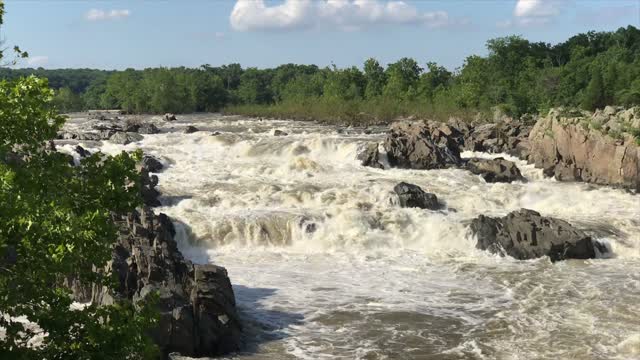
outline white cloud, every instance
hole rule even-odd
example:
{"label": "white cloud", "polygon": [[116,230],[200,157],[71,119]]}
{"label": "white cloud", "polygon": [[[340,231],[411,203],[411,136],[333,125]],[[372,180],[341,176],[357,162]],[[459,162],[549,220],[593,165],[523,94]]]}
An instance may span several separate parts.
{"label": "white cloud", "polygon": [[509,20],[501,21],[496,24],[498,27],[505,28],[516,26],[536,26],[548,24],[557,16],[560,14],[560,8],[564,1],[565,0],[518,0],[513,11],[513,18]]}
{"label": "white cloud", "polygon": [[85,14],[85,18],[90,21],[111,20],[119,19],[128,17],[131,13],[129,10],[125,9],[118,10],[116,9],[106,11],[101,9],[91,9]]}
{"label": "white cloud", "polygon": [[48,56],[34,56],[27,58],[27,64],[30,66],[42,66],[47,64],[49,59]]}
{"label": "white cloud", "polygon": [[267,6],[263,0],[237,0],[230,16],[230,22],[233,29],[240,31],[301,29],[322,27],[335,28],[347,31],[380,24],[420,24],[432,27],[439,27],[453,23],[445,11],[421,12],[414,7],[402,1],[358,0],[323,0],[319,1],[307,0],[286,0],[280,5]]}
{"label": "white cloud", "polygon": [[559,2],[552,0],[518,0],[514,10],[514,16],[521,18],[542,17],[551,17],[555,16],[559,14]]}

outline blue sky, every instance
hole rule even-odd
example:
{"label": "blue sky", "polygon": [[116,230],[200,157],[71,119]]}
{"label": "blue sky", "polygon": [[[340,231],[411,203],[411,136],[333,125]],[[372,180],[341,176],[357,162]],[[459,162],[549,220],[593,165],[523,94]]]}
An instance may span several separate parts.
{"label": "blue sky", "polygon": [[0,33],[8,46],[16,44],[30,53],[31,58],[20,65],[24,67],[121,69],[131,67],[220,65],[239,61],[243,66],[272,67],[284,63],[297,63],[344,66],[361,65],[367,58],[374,57],[384,64],[406,56],[415,58],[422,64],[432,60],[452,69],[461,65],[466,56],[486,53],[484,46],[487,39],[513,34],[521,35],[531,40],[557,43],[577,33],[592,30],[614,30],[621,26],[640,26],[640,0],[430,0],[416,1],[360,0],[297,0],[141,1],[93,1],[18,0],[6,2],[5,24]]}

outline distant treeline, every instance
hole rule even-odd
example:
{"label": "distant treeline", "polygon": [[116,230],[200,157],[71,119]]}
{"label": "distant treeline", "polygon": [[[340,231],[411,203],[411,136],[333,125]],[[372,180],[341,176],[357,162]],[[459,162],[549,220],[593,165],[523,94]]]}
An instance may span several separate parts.
{"label": "distant treeline", "polygon": [[11,78],[31,74],[47,77],[51,86],[56,89],[56,102],[61,111],[75,111],[89,109],[120,109],[132,113],[178,113],[227,110],[238,113],[305,118],[353,120],[361,117],[383,121],[399,116],[433,116],[463,112],[489,112],[497,107],[505,114],[516,115],[540,112],[554,106],[572,106],[591,110],[608,105],[640,105],[640,30],[632,26],[612,32],[591,32],[574,36],[562,43],[552,45],[541,42],[531,42],[516,35],[487,41],[488,53],[486,57],[474,55],[466,58],[462,67],[451,71],[431,61],[423,68],[419,62],[408,57],[383,67],[374,59],[367,60],[362,69],[355,67],[344,68],[289,64],[270,69],[242,68],[238,63],[217,67],[206,65],[197,68],[152,68],[141,70],[108,71],[85,69],[46,70],[42,69],[0,69],[0,78]]}

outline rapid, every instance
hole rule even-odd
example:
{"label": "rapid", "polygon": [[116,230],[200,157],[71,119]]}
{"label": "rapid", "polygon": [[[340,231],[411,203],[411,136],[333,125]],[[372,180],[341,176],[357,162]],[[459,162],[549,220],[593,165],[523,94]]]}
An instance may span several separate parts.
{"label": "rapid", "polygon": [[[640,198],[619,189],[579,183],[562,183],[542,176],[542,171],[517,159],[501,155],[516,162],[528,182],[488,184],[479,176],[460,169],[428,170],[375,169],[361,166],[355,156],[367,142],[382,141],[384,129],[341,128],[313,123],[199,114],[180,117],[180,121],[163,125],[161,134],[146,135],[142,141],[124,146],[105,142],[98,149],[110,153],[139,148],[161,160],[166,167],[159,175],[162,207],[156,210],[168,214],[175,222],[181,251],[194,262],[211,262],[228,268],[244,328],[244,350],[233,358],[253,359],[640,359]],[[613,249],[613,255],[605,259],[551,263],[547,258],[523,262],[477,250],[468,229],[469,222],[480,214],[500,216],[521,208],[532,209],[589,230]],[[403,180],[436,194],[447,206],[437,211],[398,207],[392,187]],[[181,129],[191,124],[200,131],[185,135]],[[275,129],[287,132],[288,136],[274,136]],[[463,153],[465,157],[499,155]]]}

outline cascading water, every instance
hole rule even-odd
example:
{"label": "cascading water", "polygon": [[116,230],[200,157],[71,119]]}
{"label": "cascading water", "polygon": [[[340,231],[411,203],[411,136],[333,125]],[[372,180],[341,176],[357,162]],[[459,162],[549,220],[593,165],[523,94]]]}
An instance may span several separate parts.
{"label": "cascading water", "polygon": [[[541,171],[514,158],[528,183],[488,184],[478,176],[459,169],[423,171],[360,167],[355,155],[366,142],[383,140],[382,133],[366,134],[356,129],[340,132],[335,127],[288,121],[264,121],[212,115],[182,116],[180,122],[166,125],[162,134],[146,135],[142,142],[123,146],[106,143],[100,149],[109,153],[138,147],[162,160],[167,168],[159,174],[163,206],[160,210],[176,220],[181,251],[196,262],[212,262],[227,267],[245,325],[245,351],[238,357],[250,359],[547,359],[630,359],[640,357],[640,317],[637,312],[640,288],[640,199],[621,190],[578,183],[561,183],[543,177]],[[547,259],[521,261],[495,256],[475,249],[475,242],[468,233],[468,221],[479,215],[501,215],[524,207],[557,217],[592,231],[613,248],[613,258],[552,263]],[[397,207],[392,190],[394,185],[405,180],[435,194],[447,204],[443,210],[435,211]],[[179,128],[192,124],[204,131],[184,135]],[[273,136],[273,129],[283,129],[289,136]],[[467,153],[463,156],[494,156]]]}

